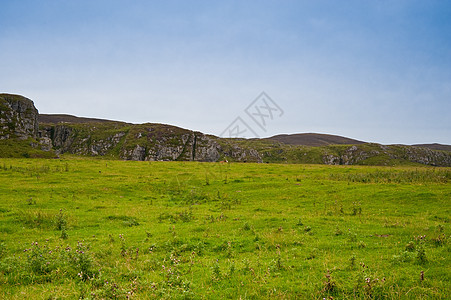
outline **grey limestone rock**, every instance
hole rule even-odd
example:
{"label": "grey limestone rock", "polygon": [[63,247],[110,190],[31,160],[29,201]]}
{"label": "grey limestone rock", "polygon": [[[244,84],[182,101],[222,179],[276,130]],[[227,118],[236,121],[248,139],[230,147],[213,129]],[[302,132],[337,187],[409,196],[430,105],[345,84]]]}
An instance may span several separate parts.
{"label": "grey limestone rock", "polygon": [[17,138],[21,139],[36,138],[38,134],[38,111],[31,100],[22,96],[7,94],[0,94],[0,139]]}

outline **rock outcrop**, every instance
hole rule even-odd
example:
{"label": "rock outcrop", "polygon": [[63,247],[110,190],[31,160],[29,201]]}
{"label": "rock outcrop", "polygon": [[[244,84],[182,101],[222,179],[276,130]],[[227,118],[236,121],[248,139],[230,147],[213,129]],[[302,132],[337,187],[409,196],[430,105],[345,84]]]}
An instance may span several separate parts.
{"label": "rock outcrop", "polygon": [[[331,145],[316,147],[288,144],[272,140],[225,139],[169,125],[149,123],[143,124],[132,124],[99,119],[80,118],[67,115],[44,115],[40,118],[43,124],[38,124],[38,112],[31,100],[18,95],[0,94],[0,141],[15,140],[20,141],[24,157],[29,157],[24,147],[33,148],[34,155],[39,150],[57,154],[66,153],[88,156],[106,156],[112,159],[147,161],[195,161],[214,162],[225,159],[230,161],[247,162],[310,163],[336,165],[383,165],[410,164],[414,163],[437,166],[451,166],[451,152],[431,150],[427,148],[399,145],[385,145],[365,143],[350,145]],[[10,152],[18,152],[9,146],[2,146]]]}
{"label": "rock outcrop", "polygon": [[[231,141],[224,142],[219,138],[169,125],[148,123],[139,125],[116,122],[90,123],[83,124],[75,123],[41,124],[40,139],[45,141],[45,147],[54,149],[57,154],[64,153],[93,156],[102,155],[107,155],[126,160],[151,161],[199,161],[212,162],[227,158],[233,161],[252,162],[263,162],[262,155],[255,149],[241,146]],[[49,147],[48,140],[52,141]]]}
{"label": "rock outcrop", "polygon": [[23,140],[30,138],[36,138],[38,134],[38,111],[31,100],[22,96],[7,94],[0,94],[0,139],[17,138]]}
{"label": "rock outcrop", "polygon": [[331,146],[326,148],[322,159],[322,163],[332,165],[356,165],[360,164],[373,165],[392,165],[402,161],[434,166],[451,166],[451,152],[445,151],[437,151],[426,148],[412,146],[398,145],[388,145],[372,144],[366,143],[368,144],[354,145],[343,150],[342,147]]}
{"label": "rock outcrop", "polygon": [[41,124],[39,134],[40,140],[51,141],[51,147],[57,154],[66,153],[94,156],[100,155],[101,156],[109,154],[123,139],[127,133],[127,128],[115,124],[115,122],[100,124],[102,123],[79,124],[66,123],[52,124]]}

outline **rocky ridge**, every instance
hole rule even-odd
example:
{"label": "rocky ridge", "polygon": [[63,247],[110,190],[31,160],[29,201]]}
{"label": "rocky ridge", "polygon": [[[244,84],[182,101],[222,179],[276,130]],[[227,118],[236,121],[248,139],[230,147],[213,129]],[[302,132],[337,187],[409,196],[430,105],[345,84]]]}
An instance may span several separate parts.
{"label": "rocky ridge", "polygon": [[[65,153],[88,156],[103,156],[113,159],[148,161],[203,161],[212,162],[223,160],[245,162],[310,163],[337,165],[350,165],[361,164],[372,165],[419,164],[439,166],[451,166],[451,152],[430,150],[426,148],[400,145],[386,145],[363,143],[352,145],[331,145],[316,147],[286,144],[282,142],[268,139],[225,139],[169,125],[149,123],[143,124],[132,124],[105,120],[80,118],[62,115],[43,115],[40,125],[38,112],[31,100],[21,96],[0,93],[0,141],[27,140],[29,147],[57,155]],[[15,156],[5,150],[0,156]]]}

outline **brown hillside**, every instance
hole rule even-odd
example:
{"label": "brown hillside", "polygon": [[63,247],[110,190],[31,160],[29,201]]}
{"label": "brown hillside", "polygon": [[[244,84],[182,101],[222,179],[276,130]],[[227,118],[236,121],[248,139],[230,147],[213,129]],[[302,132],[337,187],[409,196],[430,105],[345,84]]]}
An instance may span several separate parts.
{"label": "brown hillside", "polygon": [[366,143],[361,141],[344,137],[334,135],[311,133],[302,133],[300,134],[287,134],[277,135],[269,138],[269,139],[281,142],[287,144],[295,145],[314,146],[322,146],[340,144],[359,144]]}
{"label": "brown hillside", "polygon": [[39,114],[39,118],[38,116],[39,123],[53,124],[64,123],[85,123],[114,122],[123,123],[125,122],[114,121],[103,119],[89,118],[81,117],[77,117],[72,115],[60,114]]}

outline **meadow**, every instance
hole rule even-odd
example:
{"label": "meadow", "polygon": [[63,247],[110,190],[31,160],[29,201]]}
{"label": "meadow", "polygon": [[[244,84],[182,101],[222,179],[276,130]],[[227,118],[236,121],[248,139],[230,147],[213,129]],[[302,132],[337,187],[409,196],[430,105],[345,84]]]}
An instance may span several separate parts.
{"label": "meadow", "polygon": [[64,157],[60,159],[0,159],[0,299],[215,299],[219,298],[242,299],[445,299],[451,294],[450,233],[451,168],[340,166],[277,164],[174,162],[141,162]]}

